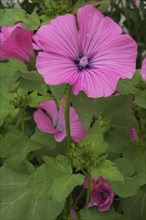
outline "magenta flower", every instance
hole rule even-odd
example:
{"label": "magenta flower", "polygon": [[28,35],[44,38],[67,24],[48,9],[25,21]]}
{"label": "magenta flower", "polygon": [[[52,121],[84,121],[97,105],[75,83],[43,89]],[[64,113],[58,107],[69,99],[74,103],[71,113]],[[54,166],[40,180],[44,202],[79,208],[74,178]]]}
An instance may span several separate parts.
{"label": "magenta flower", "polygon": [[2,26],[0,36],[0,61],[10,59],[15,59],[25,63],[27,63],[34,57],[34,53],[32,44],[32,40],[33,32],[28,30],[23,30],[22,28],[23,24],[21,23],[20,23],[12,27],[10,27]]}
{"label": "magenta flower", "polygon": [[36,44],[35,49],[42,50],[44,52],[39,52],[36,63],[36,66],[39,72],[42,76],[47,84],[56,85],[64,83],[68,83],[73,86],[73,92],[76,96],[80,91],[84,91],[88,97],[94,98],[101,97],[105,97],[111,95],[115,90],[117,83],[120,78],[129,78],[131,79],[135,70],[137,50],[137,46],[134,40],[128,34],[122,34],[122,30],[110,17],[105,17],[95,7],[88,5],[78,9],[77,17],[78,27],[76,25],[76,20],[74,16],[70,14],[63,16],[59,16],[48,24],[41,27],[33,38]]}
{"label": "magenta flower", "polygon": [[142,65],[140,72],[141,75],[144,81],[145,80],[146,82],[146,56],[143,60]]}
{"label": "magenta flower", "polygon": [[[54,137],[57,142],[59,142],[66,138],[66,133],[64,116],[64,111],[61,109],[58,110],[56,106],[54,101],[47,101],[42,103],[38,106],[41,107],[36,111],[34,115],[34,119],[36,123],[38,128],[43,132],[54,134]],[[87,130],[83,128],[83,127],[74,108],[70,107],[70,122],[71,136],[74,141],[77,142],[84,138],[86,136],[87,132]],[[61,101],[64,103],[64,100]]]}
{"label": "magenta flower", "polygon": [[75,220],[76,218],[76,213],[74,209],[71,209],[70,214],[72,220]]}
{"label": "magenta flower", "polygon": [[[109,210],[111,205],[113,201],[114,195],[115,195],[114,193],[104,178],[100,176],[97,180],[91,179],[92,188],[91,191],[91,199],[88,205],[88,209],[89,208],[93,206],[97,206],[100,212],[108,211]],[[86,179],[84,182],[84,187],[87,188],[88,188],[88,182]]]}
{"label": "magenta flower", "polygon": [[140,0],[134,0],[135,5],[136,4],[140,4],[139,3]]}
{"label": "magenta flower", "polygon": [[131,141],[134,141],[138,139],[138,137],[136,131],[134,127],[132,127],[128,130],[130,130],[130,137]]}

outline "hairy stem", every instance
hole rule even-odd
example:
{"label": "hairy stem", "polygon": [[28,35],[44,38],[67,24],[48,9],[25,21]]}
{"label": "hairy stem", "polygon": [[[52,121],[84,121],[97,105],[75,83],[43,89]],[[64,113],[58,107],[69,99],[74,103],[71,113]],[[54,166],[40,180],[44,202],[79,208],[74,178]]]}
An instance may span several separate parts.
{"label": "hairy stem", "polygon": [[66,138],[68,150],[70,149],[71,143],[70,128],[70,94],[69,85],[67,85],[66,90],[66,98],[65,113],[65,119],[66,133]]}

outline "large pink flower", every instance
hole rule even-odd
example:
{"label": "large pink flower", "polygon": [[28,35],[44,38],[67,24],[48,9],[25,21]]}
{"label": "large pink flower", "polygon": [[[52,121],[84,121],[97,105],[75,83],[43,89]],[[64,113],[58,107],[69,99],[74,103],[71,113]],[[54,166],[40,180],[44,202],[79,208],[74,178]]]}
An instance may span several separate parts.
{"label": "large pink flower", "polygon": [[36,63],[36,66],[39,72],[43,77],[46,83],[51,85],[55,85],[64,83],[68,83],[73,86],[73,92],[76,96],[80,91],[84,91],[88,97],[96,98],[111,95],[115,90],[117,83],[120,78],[132,78],[135,69],[137,50],[137,46],[134,40],[128,34],[122,34],[122,30],[110,17],[104,17],[95,7],[88,5],[78,10],[77,17],[78,26],[76,26],[76,20],[74,16],[70,14],[63,16],[59,16],[48,24],[41,27],[33,38],[36,44],[34,47],[38,50],[43,50],[43,52],[39,52]]}
{"label": "large pink flower", "polygon": [[144,58],[142,63],[142,67],[141,68],[140,73],[144,81],[145,80],[146,82],[146,58]]}
{"label": "large pink flower", "polygon": [[[97,180],[91,179],[92,186],[93,188],[91,190],[91,199],[88,205],[88,209],[89,208],[93,206],[97,206],[99,210],[100,211],[104,212],[109,210],[111,205],[113,201],[114,195],[115,195],[114,193],[104,178],[100,176]],[[84,182],[84,187],[87,188],[88,188],[88,183],[87,178]]]}
{"label": "large pink flower", "polygon": [[[38,106],[41,107],[36,111],[34,115],[34,119],[36,123],[38,128],[43,132],[54,134],[54,137],[57,142],[59,142],[63,140],[66,136],[65,122],[64,117],[64,111],[61,109],[58,110],[56,106],[54,101],[47,101],[42,103]],[[74,108],[70,107],[70,122],[71,136],[74,141],[77,142],[84,138],[86,136],[87,132],[87,130],[83,128],[83,127]],[[64,103],[64,100],[61,101]]]}
{"label": "large pink flower", "polygon": [[33,32],[28,30],[23,30],[22,28],[23,24],[21,23],[20,23],[12,27],[10,27],[2,26],[0,36],[0,60],[15,59],[23,62],[26,63],[30,61],[30,59],[34,57],[34,53],[32,44],[32,40]]}

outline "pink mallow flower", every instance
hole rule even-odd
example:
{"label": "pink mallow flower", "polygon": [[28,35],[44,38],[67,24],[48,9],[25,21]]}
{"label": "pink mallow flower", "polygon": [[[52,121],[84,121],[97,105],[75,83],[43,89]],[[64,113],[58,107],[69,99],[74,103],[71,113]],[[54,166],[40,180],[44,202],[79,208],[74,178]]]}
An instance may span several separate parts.
{"label": "pink mallow flower", "polygon": [[145,80],[146,82],[146,56],[143,60],[142,65],[140,72],[141,75],[144,81]]}
{"label": "pink mallow flower", "polygon": [[[113,201],[113,199],[115,195],[114,193],[104,178],[100,176],[97,180],[91,179],[91,183],[92,187],[91,192],[91,199],[88,205],[88,209],[89,208],[93,206],[97,206],[100,212],[108,211],[109,210],[111,205]],[[84,182],[84,187],[87,188],[88,188],[88,183],[87,178]]]}
{"label": "pink mallow flower", "polygon": [[35,43],[34,48],[38,50],[42,50],[44,52],[39,52],[36,62],[36,66],[38,71],[42,76],[47,84],[56,85],[66,83],[73,85],[73,92],[76,96],[80,91],[84,91],[88,97],[94,98],[110,96],[115,91],[117,83],[120,78],[127,78],[131,79],[135,71],[137,51],[137,46],[135,41],[127,34],[122,34],[122,30],[118,24],[113,21],[110,17],[103,16],[101,12],[91,5],[86,5],[78,10],[77,15],[77,21],[73,15],[69,14],[63,16],[59,16],[48,24],[40,27],[33,39]]}
{"label": "pink mallow flower", "polygon": [[71,209],[70,214],[72,220],[75,220],[76,218],[76,213],[74,209]]}
{"label": "pink mallow flower", "polygon": [[128,130],[130,130],[130,137],[131,141],[134,141],[138,139],[138,137],[136,131],[134,127],[132,127]]}
{"label": "pink mallow flower", "polygon": [[133,0],[135,4],[139,4],[140,0]]}
{"label": "pink mallow flower", "polygon": [[22,62],[27,63],[34,57],[34,52],[33,48],[32,41],[33,32],[31,31],[22,29],[23,24],[21,23],[19,23],[12,27],[10,27],[2,26],[0,36],[0,61],[6,60],[9,59],[13,59],[18,60]]}
{"label": "pink mallow flower", "polygon": [[[47,101],[42,103],[38,106],[41,107],[36,111],[34,115],[34,119],[36,123],[38,128],[43,132],[54,134],[54,137],[57,142],[61,142],[66,136],[65,122],[64,115],[64,111],[61,109],[58,110],[56,106],[54,101]],[[82,125],[74,108],[72,107],[70,107],[70,122],[71,138],[76,142],[80,141],[82,139],[86,136],[87,132],[87,131]],[[62,101],[64,105],[65,100],[63,99]]]}

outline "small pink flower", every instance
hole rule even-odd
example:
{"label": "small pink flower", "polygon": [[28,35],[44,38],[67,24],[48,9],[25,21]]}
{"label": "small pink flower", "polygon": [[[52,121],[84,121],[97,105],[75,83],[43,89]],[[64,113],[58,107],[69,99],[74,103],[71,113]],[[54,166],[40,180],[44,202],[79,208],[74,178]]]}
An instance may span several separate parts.
{"label": "small pink flower", "polygon": [[76,216],[76,213],[74,209],[71,209],[70,214],[70,215],[72,219],[73,220],[75,220]]}
{"label": "small pink flower", "polygon": [[117,83],[120,78],[127,78],[131,79],[135,71],[137,51],[137,46],[135,41],[127,34],[122,34],[122,30],[119,25],[114,22],[110,17],[103,16],[101,12],[91,5],[86,5],[78,10],[77,15],[77,20],[73,15],[69,14],[63,16],[59,16],[51,21],[49,24],[41,26],[34,37],[35,45],[35,49],[43,51],[38,54],[36,65],[38,71],[42,76],[47,84],[56,85],[66,83],[73,85],[73,94],[77,96],[80,91],[84,91],[88,97],[94,98],[110,96],[115,91]]}
{"label": "small pink flower", "polygon": [[143,60],[142,65],[140,72],[141,75],[144,81],[145,80],[146,82],[146,56]]}
{"label": "small pink flower", "polygon": [[10,27],[2,26],[0,36],[0,61],[1,61],[9,59],[15,59],[25,63],[28,63],[34,56],[34,52],[32,44],[32,40],[33,32],[28,30],[23,30],[22,28],[23,24],[21,23],[20,23],[12,27]]}
{"label": "small pink flower", "polygon": [[131,141],[134,141],[138,139],[138,137],[136,131],[134,127],[132,127],[128,130],[130,130],[130,137]]}
{"label": "small pink flower", "polygon": [[139,1],[141,0],[133,0],[135,4],[139,4]]}
{"label": "small pink flower", "polygon": [[[97,206],[100,212],[108,211],[109,210],[111,205],[113,201],[114,195],[115,195],[114,193],[104,178],[100,176],[97,180],[91,179],[91,183],[93,188],[91,190],[91,199],[88,205],[88,209],[89,208],[93,206]],[[87,188],[88,186],[88,182],[86,179],[84,182],[84,187]]]}
{"label": "small pink flower", "polygon": [[[58,110],[56,106],[54,101],[47,101],[42,103],[38,106],[41,107],[36,111],[34,115],[34,119],[36,123],[38,128],[43,132],[54,134],[54,137],[57,142],[61,142],[66,136],[65,122],[64,115],[64,111],[61,109]],[[84,128],[83,127],[74,108],[70,107],[70,124],[71,136],[74,141],[77,142],[84,138],[86,136],[87,132],[88,131]],[[64,98],[62,101],[64,105]]]}

